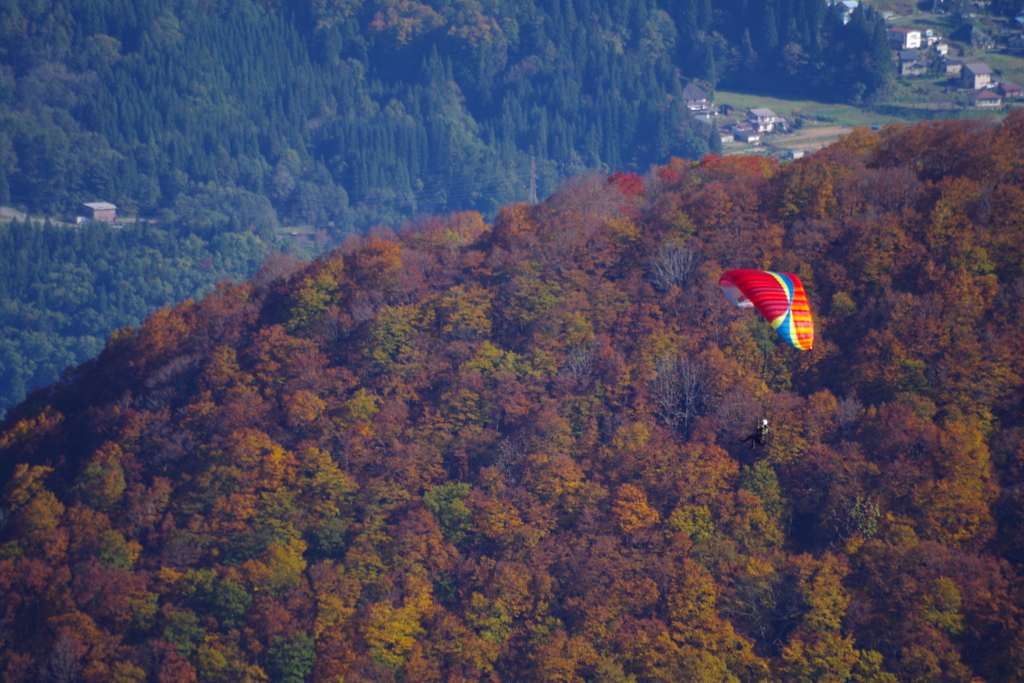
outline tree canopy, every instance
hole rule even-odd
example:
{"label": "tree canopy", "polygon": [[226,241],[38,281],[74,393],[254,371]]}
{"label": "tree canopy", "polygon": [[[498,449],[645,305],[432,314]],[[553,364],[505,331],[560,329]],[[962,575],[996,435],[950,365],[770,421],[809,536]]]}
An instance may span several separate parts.
{"label": "tree canopy", "polygon": [[82,202],[101,200],[117,203],[123,213],[165,218],[216,215],[234,217],[245,227],[274,220],[346,233],[428,212],[477,210],[490,220],[501,205],[551,193],[562,178],[595,169],[639,171],[674,156],[696,159],[717,149],[719,137],[690,117],[680,97],[687,79],[842,100],[858,99],[884,87],[891,61],[880,18],[859,10],[847,26],[822,2],[766,0],[722,3],[656,0],[306,0],[285,3],[250,0],[151,0],[3,0],[0,4],[0,204],[20,205],[37,214],[73,216]]}
{"label": "tree canopy", "polygon": [[[823,151],[785,165],[753,157],[674,159],[645,175],[579,176],[539,205],[509,204],[490,222],[464,211],[354,238],[309,264],[273,259],[253,279],[161,311],[111,337],[100,355],[11,411],[0,429],[4,524],[0,533],[0,673],[5,681],[513,680],[518,681],[1004,681],[1019,676],[1022,643],[1022,358],[1024,115],[1013,113],[1003,122],[936,122],[858,131]],[[733,266],[798,273],[816,318],[813,350],[795,350],[721,295],[717,277]],[[762,418],[769,418],[775,438],[752,452],[740,440]]]}

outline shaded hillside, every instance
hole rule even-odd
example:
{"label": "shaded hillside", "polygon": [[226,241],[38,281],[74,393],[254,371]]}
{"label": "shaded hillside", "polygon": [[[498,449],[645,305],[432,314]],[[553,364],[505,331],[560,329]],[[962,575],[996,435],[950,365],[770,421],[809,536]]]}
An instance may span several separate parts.
{"label": "shaded hillside", "polygon": [[718,136],[690,116],[681,99],[687,78],[827,99],[858,100],[884,88],[893,66],[880,17],[859,10],[847,26],[822,2],[779,0],[719,3],[642,0],[295,0],[288,2],[243,0],[6,0],[0,3],[0,205],[22,205],[33,213],[75,216],[81,202],[112,201],[126,214],[222,223],[233,218],[262,232],[277,225],[310,225],[340,234],[422,213],[474,209],[490,217],[505,203],[547,196],[562,178],[594,168],[642,171],[673,156],[697,158],[718,148]]}
{"label": "shaded hillside", "polygon": [[[824,151],[784,166],[750,156],[672,162],[643,178],[626,174],[576,179],[540,205],[510,204],[487,226],[476,213],[459,213],[359,239],[309,265],[276,259],[251,281],[153,315],[142,327],[117,333],[99,357],[11,412],[0,440],[5,519],[0,554],[0,674],[5,680],[166,681],[736,681],[1006,681],[1021,677],[1022,464],[1021,401],[1024,185],[1024,115],[999,124],[945,122],[856,133]],[[801,275],[816,315],[817,339],[810,353],[784,347],[759,319],[727,304],[716,281],[725,267],[768,267]],[[738,441],[764,415],[776,432],[768,447],[751,452]]]}
{"label": "shaded hillside", "polygon": [[683,83],[672,61],[677,36],[669,18],[649,1],[599,0],[577,13],[557,2],[362,2],[154,1],[98,0],[11,0],[0,5],[0,203],[24,204],[34,212],[76,213],[78,203],[101,198],[150,217],[193,217],[215,223],[234,217],[263,231],[277,224],[307,224],[340,235],[427,211],[475,209],[492,215],[502,203],[528,199],[532,180],[540,197],[551,193],[560,177],[601,166],[646,168],[673,155],[701,156],[709,151],[710,130],[691,119],[680,99]]}
{"label": "shaded hillside", "polygon": [[219,229],[198,229],[194,226],[174,226],[169,229],[142,224],[116,228],[97,222],[77,227],[26,222],[0,223],[0,417],[34,389],[57,382],[63,371],[98,355],[113,329],[140,323],[157,308],[204,295],[223,279],[244,280],[255,273],[271,247],[237,224]]}

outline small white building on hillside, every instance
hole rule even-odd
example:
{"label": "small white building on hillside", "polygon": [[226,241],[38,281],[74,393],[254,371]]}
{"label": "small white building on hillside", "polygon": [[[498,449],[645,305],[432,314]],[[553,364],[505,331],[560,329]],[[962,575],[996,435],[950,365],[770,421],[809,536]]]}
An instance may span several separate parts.
{"label": "small white building on hillside", "polygon": [[902,50],[919,49],[921,46],[922,33],[920,30],[903,27],[894,27],[888,29],[887,34],[891,47],[896,50]]}
{"label": "small white building on hillside", "polygon": [[785,118],[776,114],[771,110],[766,108],[754,108],[749,110],[748,109],[746,121],[759,133],[767,133],[785,131],[787,123]]}

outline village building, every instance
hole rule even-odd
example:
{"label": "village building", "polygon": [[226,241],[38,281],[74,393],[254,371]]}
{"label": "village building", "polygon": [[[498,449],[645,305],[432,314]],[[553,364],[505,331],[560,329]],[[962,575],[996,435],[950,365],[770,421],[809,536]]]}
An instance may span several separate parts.
{"label": "village building", "polygon": [[936,63],[936,70],[940,73],[944,73],[953,76],[958,76],[961,74],[963,66],[963,61],[947,57],[942,57]]}
{"label": "village building", "polygon": [[108,202],[91,202],[82,204],[91,211],[91,216],[84,220],[90,220],[96,222],[113,223],[117,223],[116,209],[116,205]]}
{"label": "village building", "polygon": [[844,0],[841,2],[835,3],[835,8],[841,20],[844,25],[848,24],[852,17],[852,15],[859,5],[858,0]]}
{"label": "village building", "polygon": [[986,33],[973,24],[965,24],[951,34],[948,39],[959,42],[965,43],[971,47],[978,49],[988,49],[995,46],[995,41]]}
{"label": "village building", "polygon": [[996,92],[1005,99],[1016,99],[1020,97],[1022,91],[1021,86],[1013,83],[1003,82],[996,87]]}
{"label": "village building", "polygon": [[761,133],[755,129],[747,127],[743,127],[737,129],[734,135],[735,139],[742,142],[751,143],[758,143],[761,139]]}
{"label": "village building", "polygon": [[894,27],[888,29],[887,33],[890,45],[896,50],[902,50],[917,49],[921,47],[922,32],[920,30],[902,27]]}
{"label": "village building", "polygon": [[924,74],[927,70],[926,65],[918,61],[918,50],[901,50],[899,53],[899,74],[902,76],[919,76]]}
{"label": "village building", "polygon": [[963,65],[961,72],[962,87],[976,90],[980,90],[989,86],[992,81],[993,71],[988,65],[982,62],[974,62]]}
{"label": "village building", "polygon": [[682,97],[685,105],[688,110],[692,112],[707,112],[711,107],[711,99],[709,94],[703,89],[690,81],[683,90]]}
{"label": "village building", "polygon": [[980,108],[994,108],[1002,106],[1002,97],[991,90],[983,90],[979,91],[973,92],[968,96],[969,105]]}
{"label": "village building", "polygon": [[760,133],[784,132],[787,127],[787,123],[785,118],[777,115],[771,110],[766,108],[754,108],[749,110],[748,109],[746,121],[753,129]]}

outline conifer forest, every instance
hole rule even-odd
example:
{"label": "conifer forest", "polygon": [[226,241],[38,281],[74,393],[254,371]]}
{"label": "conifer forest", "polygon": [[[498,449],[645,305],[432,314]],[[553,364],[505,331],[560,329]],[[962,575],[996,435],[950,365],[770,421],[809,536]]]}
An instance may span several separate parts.
{"label": "conifer forest", "polygon": [[591,169],[643,172],[673,156],[695,159],[716,150],[717,137],[689,116],[679,96],[689,78],[711,87],[723,83],[844,101],[869,95],[886,82],[891,60],[882,22],[871,10],[858,11],[847,26],[822,2],[807,0],[660,0],[294,0],[0,0],[0,204],[19,204],[36,214],[73,214],[80,203],[102,199],[138,215],[223,222],[235,217],[251,227],[256,213],[289,225],[308,224],[342,233],[418,214],[474,209],[491,218],[504,203],[531,200],[531,179],[540,198],[552,193],[561,178]]}

